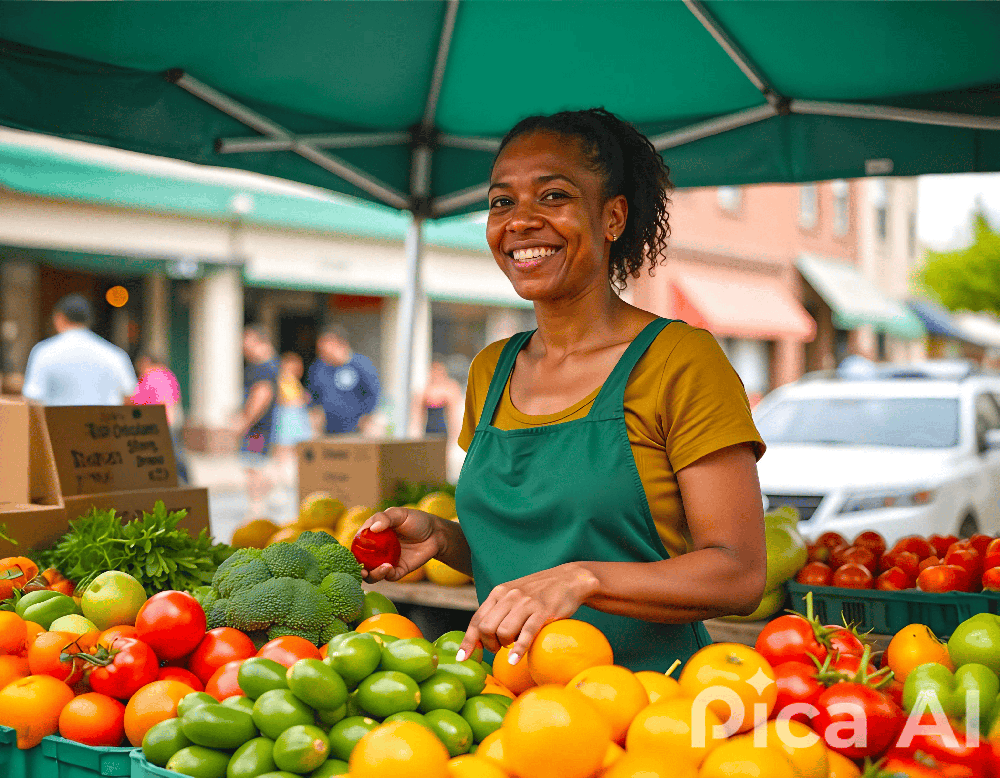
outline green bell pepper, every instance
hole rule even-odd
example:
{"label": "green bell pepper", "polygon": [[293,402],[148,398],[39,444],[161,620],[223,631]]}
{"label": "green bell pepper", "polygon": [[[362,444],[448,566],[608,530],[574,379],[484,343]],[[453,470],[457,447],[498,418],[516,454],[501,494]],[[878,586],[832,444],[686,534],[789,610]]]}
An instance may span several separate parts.
{"label": "green bell pepper", "polygon": [[[993,718],[1000,689],[1000,678],[988,667],[981,664],[971,663],[962,665],[953,673],[945,666],[935,662],[921,664],[907,675],[903,691],[903,704],[907,713],[911,713],[922,695],[931,695],[937,699],[946,715],[953,719],[965,719],[969,711],[968,707],[973,698],[970,693],[978,693],[979,721],[984,730],[988,727]],[[922,713],[929,709],[924,707]]]}
{"label": "green bell pepper", "polygon": [[987,666],[995,673],[1000,674],[1000,615],[981,613],[968,618],[957,626],[948,641],[948,652],[953,664],[957,667],[970,663],[976,663]]}
{"label": "green bell pepper", "polygon": [[20,598],[14,610],[23,620],[35,622],[47,630],[56,619],[66,615],[79,614],[80,610],[73,598],[65,594],[49,590],[37,590],[29,593]]}

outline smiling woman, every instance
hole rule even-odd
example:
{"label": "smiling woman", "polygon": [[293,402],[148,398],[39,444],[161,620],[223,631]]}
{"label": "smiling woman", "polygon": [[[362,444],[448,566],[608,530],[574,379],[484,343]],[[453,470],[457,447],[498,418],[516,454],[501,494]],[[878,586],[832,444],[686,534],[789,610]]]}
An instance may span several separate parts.
{"label": "smiling woman", "polygon": [[600,108],[525,119],[505,137],[494,163],[486,236],[495,260],[520,296],[533,302],[539,328],[488,346],[471,364],[461,445],[468,451],[456,495],[459,522],[442,521],[414,509],[394,508],[370,518],[366,525],[376,532],[394,529],[403,546],[399,563],[365,571],[369,580],[396,580],[433,557],[474,576],[481,605],[471,621],[462,648],[468,654],[478,642],[493,651],[510,645],[509,660],[518,661],[546,622],[571,616],[599,627],[612,644],[615,663],[636,670],[665,670],[675,658],[684,661],[710,640],[699,620],[724,614],[753,612],[763,593],[766,566],[762,507],[755,462],[765,452],[740,381],[711,333],[629,306],[618,295],[629,279],[663,258],[668,234],[669,174],[651,143],[632,126]]}

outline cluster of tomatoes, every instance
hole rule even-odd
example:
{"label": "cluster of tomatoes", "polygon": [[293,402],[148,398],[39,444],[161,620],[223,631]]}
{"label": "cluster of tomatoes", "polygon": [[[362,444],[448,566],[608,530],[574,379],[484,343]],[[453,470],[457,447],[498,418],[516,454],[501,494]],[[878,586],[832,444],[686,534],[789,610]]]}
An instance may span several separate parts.
{"label": "cluster of tomatoes", "polygon": [[0,601],[7,600],[14,595],[15,590],[25,593],[33,591],[47,589],[70,595],[74,594],[75,584],[55,569],[51,568],[41,571],[31,559],[21,556],[13,556],[0,559]]}
{"label": "cluster of tomatoes", "polygon": [[879,532],[870,531],[859,534],[851,543],[837,532],[825,532],[809,549],[809,560],[796,577],[796,582],[810,586],[823,586],[890,591],[916,589],[926,592],[977,592],[985,590],[1000,591],[1000,537],[978,534],[963,540],[951,535],[932,535],[928,538],[916,535],[901,538],[890,550]]}

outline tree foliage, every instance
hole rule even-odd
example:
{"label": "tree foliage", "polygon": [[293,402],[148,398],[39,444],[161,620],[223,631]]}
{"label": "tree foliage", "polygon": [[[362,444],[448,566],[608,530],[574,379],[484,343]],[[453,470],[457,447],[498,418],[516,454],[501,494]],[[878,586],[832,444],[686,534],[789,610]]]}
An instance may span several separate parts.
{"label": "tree foliage", "polygon": [[972,229],[973,241],[968,247],[950,252],[929,252],[926,262],[918,276],[918,280],[937,297],[944,306],[953,311],[987,312],[1000,316],[1000,234],[993,229],[980,204],[972,218]]}

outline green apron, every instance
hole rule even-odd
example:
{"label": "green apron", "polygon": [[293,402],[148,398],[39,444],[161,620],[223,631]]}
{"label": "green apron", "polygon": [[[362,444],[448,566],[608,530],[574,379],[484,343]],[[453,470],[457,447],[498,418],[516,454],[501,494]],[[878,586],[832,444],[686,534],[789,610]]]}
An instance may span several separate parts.
{"label": "green apron", "polygon": [[[602,387],[586,417],[552,425],[505,431],[491,425],[517,356],[534,332],[523,332],[513,336],[503,350],[489,388],[484,408],[463,466],[456,493],[457,511],[472,553],[472,564],[478,599],[483,602],[496,585],[572,561],[655,562],[669,557],[658,535],[634,459],[624,418],[624,390],[633,368],[655,338],[673,320],[657,319],[646,326],[625,352]],[[583,606],[572,616],[595,625],[607,636],[613,648],[615,663],[636,670],[666,671],[676,658],[683,662],[711,641],[702,623],[662,624],[602,612]]]}

